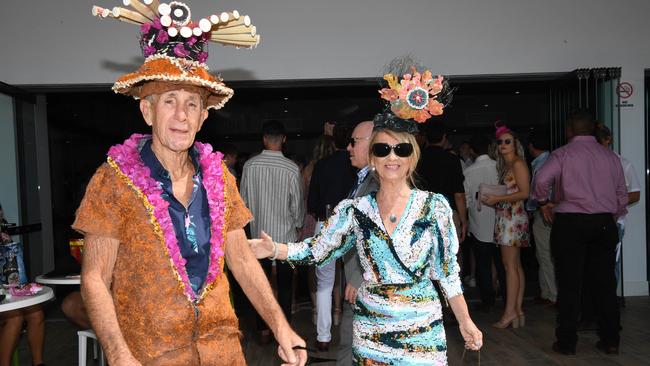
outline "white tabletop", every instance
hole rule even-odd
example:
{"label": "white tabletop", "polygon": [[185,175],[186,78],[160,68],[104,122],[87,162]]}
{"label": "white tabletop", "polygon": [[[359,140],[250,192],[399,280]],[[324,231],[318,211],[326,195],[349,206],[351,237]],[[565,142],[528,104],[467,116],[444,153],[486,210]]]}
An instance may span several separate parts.
{"label": "white tabletop", "polygon": [[54,294],[52,289],[46,286],[44,286],[42,290],[38,293],[34,295],[28,296],[12,296],[11,299],[4,299],[0,304],[0,312],[8,311],[23,308],[34,305],[39,304],[54,298]]}
{"label": "white tabletop", "polygon": [[45,277],[44,275],[40,275],[35,278],[35,282],[42,284],[53,285],[80,285],[80,275],[68,276],[49,276]]}

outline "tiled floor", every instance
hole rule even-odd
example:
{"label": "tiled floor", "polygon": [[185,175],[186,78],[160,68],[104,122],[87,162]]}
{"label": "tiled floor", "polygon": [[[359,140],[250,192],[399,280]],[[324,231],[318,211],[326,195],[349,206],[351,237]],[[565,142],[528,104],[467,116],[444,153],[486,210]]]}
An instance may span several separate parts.
{"label": "tiled floor", "polygon": [[[576,356],[562,356],[554,353],[550,348],[554,338],[555,308],[525,303],[527,318],[526,328],[501,330],[491,328],[490,324],[498,319],[499,314],[497,310],[491,313],[472,312],[474,319],[484,333],[485,344],[480,356],[482,365],[596,365],[650,365],[650,297],[645,297],[627,298],[627,305],[622,311],[622,335],[621,354],[617,356],[606,356],[595,349],[594,345],[597,339],[595,332],[580,332]],[[45,359],[49,366],[77,365],[77,344],[76,329],[63,318],[53,302],[47,308]],[[248,365],[280,365],[279,359],[275,355],[277,351],[277,343],[261,347],[257,342],[254,314],[247,310],[240,318],[245,337],[243,343]],[[308,340],[308,344],[314,345],[314,328],[310,320],[311,312],[306,305],[295,314],[293,323],[298,332]],[[462,344],[458,329],[453,326],[446,327],[449,346],[448,356],[450,365],[461,365]],[[19,348],[21,365],[29,365],[30,358],[26,340],[23,335]],[[469,354],[463,365],[477,365],[477,354]],[[322,354],[312,353],[312,355],[324,359],[335,357],[335,350]],[[334,365],[334,362],[313,362],[314,365]],[[334,329],[335,336],[333,344],[337,341],[336,333],[339,329]]]}

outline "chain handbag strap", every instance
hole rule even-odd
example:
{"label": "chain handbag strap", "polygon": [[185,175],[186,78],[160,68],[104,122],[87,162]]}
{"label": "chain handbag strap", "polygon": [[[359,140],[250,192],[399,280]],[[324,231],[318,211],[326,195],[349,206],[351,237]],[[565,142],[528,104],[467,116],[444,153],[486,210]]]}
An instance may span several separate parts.
{"label": "chain handbag strap", "polygon": [[[464,365],[464,361],[467,350],[468,349],[464,348],[463,351],[461,358],[461,365]],[[478,354],[478,358],[477,365],[480,366],[481,362],[481,352],[480,348],[477,352]]]}

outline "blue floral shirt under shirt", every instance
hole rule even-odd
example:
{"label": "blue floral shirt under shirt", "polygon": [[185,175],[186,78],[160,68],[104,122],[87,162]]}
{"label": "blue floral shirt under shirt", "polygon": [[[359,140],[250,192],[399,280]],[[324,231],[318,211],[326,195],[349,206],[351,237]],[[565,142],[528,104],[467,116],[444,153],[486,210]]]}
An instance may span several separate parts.
{"label": "blue floral shirt under shirt", "polygon": [[169,173],[161,164],[151,149],[151,139],[144,143],[140,154],[144,164],[150,169],[151,175],[160,185],[163,191],[162,197],[169,203],[168,211],[170,215],[180,250],[183,257],[186,261],[185,267],[193,290],[198,293],[204,283],[207,273],[209,263],[210,243],[210,218],[206,192],[203,186],[200,165],[198,161],[198,153],[193,147],[189,151],[195,170],[193,178],[193,190],[187,209],[174,197],[171,179]]}

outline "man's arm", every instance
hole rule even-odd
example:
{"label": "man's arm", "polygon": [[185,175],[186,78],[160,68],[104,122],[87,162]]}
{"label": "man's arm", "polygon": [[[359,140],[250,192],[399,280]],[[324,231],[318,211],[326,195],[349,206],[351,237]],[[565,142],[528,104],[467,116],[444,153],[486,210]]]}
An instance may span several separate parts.
{"label": "man's arm", "polygon": [[290,182],[289,192],[290,196],[290,214],[294,221],[295,228],[300,228],[303,226],[304,214],[305,209],[304,204],[302,188],[299,171],[295,173]]}
{"label": "man's arm", "polygon": [[615,215],[616,218],[623,216],[627,213],[628,197],[628,193],[623,170],[621,163],[615,164],[614,179],[617,199],[618,205],[617,211]]}
{"label": "man's arm", "polygon": [[531,198],[539,202],[545,203],[548,201],[553,184],[561,176],[561,165],[555,153],[552,153],[535,175],[534,185],[531,189],[532,193]]}
{"label": "man's arm", "polygon": [[258,261],[252,253],[248,244],[246,236],[242,229],[227,232],[226,237],[225,257],[228,267],[251,303],[273,332],[280,346],[280,355],[287,363],[304,365],[307,359],[307,355],[305,350],[294,351],[293,347],[298,346],[305,347],[306,343],[292,330],[274,296],[268,281]]}
{"label": "man's arm", "polygon": [[84,242],[84,251],[81,281],[81,293],[92,325],[106,354],[109,364],[122,366],[141,365],[132,355],[125,341],[118,324],[113,300],[109,290],[111,285],[112,276],[120,242],[112,238],[86,234]]}
{"label": "man's arm", "polygon": [[464,242],[467,231],[467,208],[466,203],[464,183],[465,179],[463,173],[462,165],[460,159],[458,159],[455,173],[456,181],[455,185],[456,189],[454,195],[454,199],[456,207],[459,217],[461,228],[459,235],[459,241]]}
{"label": "man's arm", "polygon": [[355,248],[343,255],[344,270],[347,283],[344,293],[345,299],[352,304],[356,302],[356,294],[363,281],[363,275],[358,255]]}
{"label": "man's arm", "polygon": [[465,239],[467,231],[467,210],[465,192],[461,192],[457,193],[454,193],[454,198],[461,226],[461,230],[459,234],[459,242],[463,242]]}
{"label": "man's arm", "polygon": [[244,202],[247,207],[250,207],[250,201],[248,195],[248,167],[244,166],[242,173],[242,176],[240,182],[240,186],[239,190],[240,196]]}

